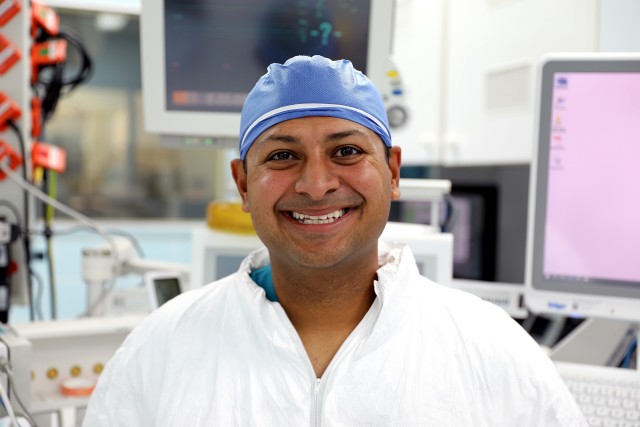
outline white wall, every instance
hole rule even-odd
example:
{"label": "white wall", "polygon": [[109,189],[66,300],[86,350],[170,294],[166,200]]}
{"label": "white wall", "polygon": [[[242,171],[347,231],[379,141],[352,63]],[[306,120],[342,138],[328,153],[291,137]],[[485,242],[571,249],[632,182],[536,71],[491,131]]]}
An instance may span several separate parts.
{"label": "white wall", "polygon": [[600,0],[600,32],[598,42],[599,46],[599,50],[607,52],[640,52],[640,27],[639,23],[640,13],[640,1],[634,0]]}
{"label": "white wall", "polygon": [[529,163],[532,154],[538,59],[548,52],[585,52],[597,50],[599,12],[597,0],[406,0],[397,2],[396,32],[394,56],[404,81],[411,121],[406,128],[394,131],[394,141],[404,149],[403,164],[478,165]]}

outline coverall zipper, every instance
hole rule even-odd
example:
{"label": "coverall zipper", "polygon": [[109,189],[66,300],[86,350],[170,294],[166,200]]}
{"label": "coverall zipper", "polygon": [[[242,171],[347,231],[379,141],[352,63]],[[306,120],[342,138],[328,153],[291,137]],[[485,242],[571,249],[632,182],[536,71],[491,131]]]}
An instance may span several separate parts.
{"label": "coverall zipper", "polygon": [[311,418],[310,423],[312,427],[320,427],[324,389],[330,377],[332,369],[339,361],[342,356],[347,352],[355,338],[360,335],[362,330],[375,320],[381,309],[379,299],[376,298],[369,310],[361,321],[343,343],[325,370],[321,378],[317,378],[313,366],[300,337],[295,328],[281,306],[279,306],[282,316],[287,322],[291,332],[293,333],[294,341],[300,355],[305,360],[314,385],[312,395],[313,403],[311,407]]}
{"label": "coverall zipper", "polygon": [[314,422],[312,427],[320,427],[320,416],[321,412],[320,407],[321,402],[320,397],[321,378],[316,378],[314,390],[314,416],[312,417]]}

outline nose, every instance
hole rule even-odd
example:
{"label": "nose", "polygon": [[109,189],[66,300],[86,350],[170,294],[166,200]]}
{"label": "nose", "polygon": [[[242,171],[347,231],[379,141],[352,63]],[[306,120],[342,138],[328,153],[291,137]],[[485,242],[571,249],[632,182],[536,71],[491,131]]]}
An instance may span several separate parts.
{"label": "nose", "polygon": [[332,166],[328,161],[316,159],[308,159],[302,167],[300,174],[296,182],[295,187],[296,193],[305,194],[314,200],[320,200],[326,195],[337,190],[340,185],[340,180]]}

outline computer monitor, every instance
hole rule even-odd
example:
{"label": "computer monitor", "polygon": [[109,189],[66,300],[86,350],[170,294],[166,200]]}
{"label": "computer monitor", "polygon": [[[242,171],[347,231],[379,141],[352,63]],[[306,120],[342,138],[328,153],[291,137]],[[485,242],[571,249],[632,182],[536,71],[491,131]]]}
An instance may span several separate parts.
{"label": "computer monitor", "polygon": [[293,0],[162,0],[143,0],[141,19],[142,68],[145,126],[148,131],[166,136],[165,141],[193,145],[237,144],[242,104],[251,88],[271,63],[285,61],[292,56],[320,54],[335,60],[347,59],[370,78],[387,99],[402,95],[398,76],[392,73],[390,59],[394,10],[394,0],[332,0],[321,2]]}
{"label": "computer monitor", "polygon": [[[441,222],[453,236],[453,278],[460,279],[491,281],[496,281],[497,219],[497,197],[498,190],[495,186],[485,185],[460,185],[452,184],[450,196],[450,206],[438,201]],[[406,223],[431,224],[432,202],[418,201],[398,201],[393,203],[389,220]],[[452,218],[446,219],[451,214]]]}
{"label": "computer monitor", "polygon": [[[524,282],[524,235],[522,240],[523,254],[521,279],[507,282],[505,274],[498,275],[498,266],[499,262],[514,264],[513,260],[498,256],[499,188],[493,184],[467,184],[461,185],[452,183],[450,197],[453,218],[443,221],[447,224],[447,231],[453,235],[452,270],[452,279],[441,283],[473,294],[502,308],[514,318],[526,318],[528,313],[523,304]],[[392,203],[390,221],[396,221],[422,224],[431,222],[432,208],[430,201],[403,201]],[[438,203],[442,210],[440,217],[445,219],[448,215],[445,211],[442,203]],[[517,224],[517,213],[513,212],[509,220]],[[523,212],[523,222],[526,221],[526,212]],[[509,264],[509,269],[519,270]],[[518,240],[513,236],[509,236],[513,240]],[[511,227],[505,227],[509,232]]]}
{"label": "computer monitor", "polygon": [[640,315],[640,54],[595,54],[568,56],[551,56],[542,61],[537,150],[531,170],[531,181],[525,302],[533,312],[582,317],[604,317],[638,321]]}

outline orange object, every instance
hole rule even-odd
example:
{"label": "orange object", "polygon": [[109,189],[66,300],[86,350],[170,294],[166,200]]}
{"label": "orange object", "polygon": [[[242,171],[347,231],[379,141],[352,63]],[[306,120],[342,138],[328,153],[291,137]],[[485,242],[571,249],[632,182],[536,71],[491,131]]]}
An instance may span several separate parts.
{"label": "orange object", "polygon": [[96,381],[88,378],[77,377],[75,378],[70,378],[66,379],[61,382],[60,389],[61,393],[65,396],[76,397],[83,397],[90,396],[94,389],[96,385]]}
{"label": "orange object", "polygon": [[[9,167],[11,170],[15,170],[22,164],[23,160],[21,156],[7,143],[0,140],[0,162],[7,156],[9,160]],[[6,173],[0,171],[0,181],[6,177]]]}
{"label": "orange object", "polygon": [[62,39],[56,39],[34,44],[31,50],[31,58],[33,66],[37,66],[50,65],[66,61],[67,47],[67,41]]}
{"label": "orange object", "polygon": [[250,214],[243,211],[240,203],[212,202],[208,205],[207,212],[207,224],[210,228],[228,232],[244,234],[255,234],[255,231]]}
{"label": "orange object", "polygon": [[31,3],[32,9],[32,35],[35,39],[37,29],[40,28],[50,35],[54,36],[59,33],[59,27],[60,27],[58,14],[50,7],[38,2],[34,1]]}
{"label": "orange object", "polygon": [[14,261],[10,261],[8,267],[8,269],[7,274],[10,276],[14,274],[18,271],[18,264]]}
{"label": "orange object", "polygon": [[42,133],[42,123],[43,119],[42,114],[42,103],[39,97],[33,96],[31,101],[32,125],[31,134],[32,138],[36,139],[40,137]]}
{"label": "orange object", "polygon": [[6,73],[14,64],[20,60],[21,56],[19,51],[10,41],[0,34],[0,74]]}
{"label": "orange object", "polygon": [[21,9],[20,3],[16,0],[0,0],[0,26],[4,25],[12,19]]}
{"label": "orange object", "polygon": [[61,148],[41,142],[37,142],[32,145],[32,163],[33,167],[40,167],[61,173],[66,170],[66,151]]}
{"label": "orange object", "polygon": [[0,131],[4,131],[7,127],[7,122],[10,120],[17,120],[21,115],[21,111],[18,105],[10,98],[3,92],[0,92]]}

